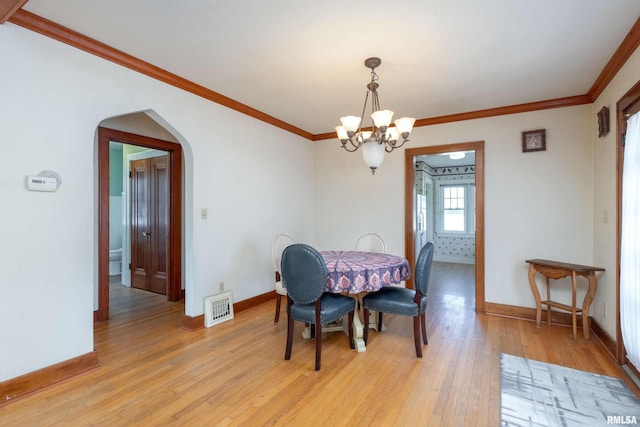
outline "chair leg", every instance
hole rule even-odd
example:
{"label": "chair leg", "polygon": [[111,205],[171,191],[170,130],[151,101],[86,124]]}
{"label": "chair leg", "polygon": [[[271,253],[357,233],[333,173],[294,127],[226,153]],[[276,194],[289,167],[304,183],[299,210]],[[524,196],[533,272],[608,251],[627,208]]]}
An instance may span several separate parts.
{"label": "chair leg", "polygon": [[427,335],[426,328],[426,313],[422,313],[420,317],[421,317],[421,321],[422,325],[421,326],[423,342],[424,342],[424,345],[428,345]]}
{"label": "chair leg", "polygon": [[320,370],[321,362],[321,348],[322,334],[321,336],[322,330],[322,326],[323,325],[319,324],[316,327],[316,335],[315,339],[316,345],[315,371],[319,371]]}
{"label": "chair leg", "polygon": [[279,319],[280,312],[281,308],[281,301],[282,295],[278,294],[276,294],[276,307],[275,314],[274,323],[278,323]]}
{"label": "chair leg", "polygon": [[383,315],[383,314],[380,310],[378,313],[377,328],[378,332],[380,332],[382,331]]}
{"label": "chair leg", "polygon": [[419,315],[413,316],[414,343],[415,341],[416,356],[420,358],[422,357],[422,352],[420,336],[420,322]]}
{"label": "chair leg", "polygon": [[[354,311],[353,311],[349,313],[348,318],[348,330],[349,338],[350,348],[353,349],[355,348],[353,336],[353,329]],[[365,325],[365,332],[368,328],[368,325],[369,324]],[[366,341],[365,339],[365,343],[366,345]]]}
{"label": "chair leg", "polygon": [[368,320],[369,316],[369,311],[368,309],[363,307],[363,315],[364,323],[363,338],[365,345],[367,344],[369,331],[369,324]]}
{"label": "chair leg", "polygon": [[294,325],[293,326],[294,321],[292,317],[288,315],[287,332],[287,339],[285,355],[285,360],[290,360],[291,355],[292,345]]}
{"label": "chair leg", "polygon": [[320,299],[316,300],[315,321],[315,330],[316,352],[315,369],[316,371],[320,370],[321,352],[322,328],[320,312],[321,307],[320,303]]}

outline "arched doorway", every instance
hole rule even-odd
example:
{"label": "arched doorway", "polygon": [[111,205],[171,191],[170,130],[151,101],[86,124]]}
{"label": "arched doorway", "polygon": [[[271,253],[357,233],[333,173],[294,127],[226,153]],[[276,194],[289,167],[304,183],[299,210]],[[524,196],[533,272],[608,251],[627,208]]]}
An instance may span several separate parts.
{"label": "arched doorway", "polygon": [[109,146],[111,142],[117,142],[135,145],[168,152],[170,173],[169,179],[168,232],[167,251],[168,255],[167,270],[167,300],[176,301],[182,299],[182,178],[183,174],[182,169],[182,145],[172,142],[99,126],[98,131],[98,301],[98,308],[94,317],[96,321],[104,321],[109,319]]}

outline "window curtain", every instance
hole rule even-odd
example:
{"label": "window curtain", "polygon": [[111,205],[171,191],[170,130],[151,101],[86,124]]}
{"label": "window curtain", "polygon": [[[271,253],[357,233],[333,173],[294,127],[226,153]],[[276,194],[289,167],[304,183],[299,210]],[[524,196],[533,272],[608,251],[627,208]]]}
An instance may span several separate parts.
{"label": "window curtain", "polygon": [[636,369],[640,369],[640,113],[636,113],[628,119],[624,153],[624,163],[622,183],[621,263],[620,270],[620,305],[621,331],[628,359],[634,365]]}

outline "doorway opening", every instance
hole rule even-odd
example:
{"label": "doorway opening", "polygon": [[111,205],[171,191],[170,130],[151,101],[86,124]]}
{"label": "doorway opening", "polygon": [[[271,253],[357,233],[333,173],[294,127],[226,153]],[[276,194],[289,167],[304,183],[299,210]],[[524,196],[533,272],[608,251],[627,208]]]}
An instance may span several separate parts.
{"label": "doorway opening", "polygon": [[[156,276],[165,276],[166,297],[168,301],[179,301],[182,297],[182,146],[176,143],[103,127],[98,127],[98,188],[99,198],[98,257],[98,308],[94,317],[96,321],[104,321],[109,319],[109,227],[110,196],[109,191],[110,161],[109,157],[111,144],[115,142],[130,145],[166,152],[166,167],[158,167],[159,175],[166,174],[166,183],[167,211],[160,215],[166,218],[166,223],[155,229],[167,236],[160,245],[167,263],[161,267],[162,273]],[[149,237],[149,243],[154,231],[144,229],[145,237]],[[122,274],[127,276],[129,265],[123,265]]]}
{"label": "doorway opening", "polygon": [[[414,266],[417,256],[416,252],[420,244],[426,243],[427,239],[433,239],[438,230],[442,233],[444,227],[453,229],[452,233],[458,233],[459,238],[465,239],[461,235],[470,235],[469,230],[474,229],[475,269],[475,312],[485,312],[484,281],[484,141],[472,142],[415,148],[405,150],[405,254],[410,264]],[[456,210],[432,209],[444,195],[447,186],[439,184],[423,171],[433,170],[433,165],[438,165],[438,160],[444,158],[443,154],[465,153],[474,159],[474,178],[472,183],[468,175],[471,170],[461,171],[460,178],[469,178],[460,180],[462,190],[456,189],[459,204],[453,207],[474,205],[473,214],[465,215]],[[453,193],[447,193],[451,204],[455,198],[451,198]],[[408,288],[413,285],[411,279],[407,281]],[[444,257],[444,261],[453,261]],[[444,193],[441,198],[439,192]]]}
{"label": "doorway opening", "polygon": [[[626,144],[630,149],[637,140],[637,122],[634,118],[640,111],[640,82],[637,82],[617,103],[616,107],[617,127],[617,178],[616,182],[617,192],[617,216],[616,290],[616,360],[636,383],[640,382],[640,366],[638,366],[638,341],[634,329],[634,321],[637,317],[640,308],[631,295],[637,294],[637,289],[632,286],[635,282],[633,273],[627,275],[627,271],[633,271],[633,254],[635,251],[629,243],[632,239],[627,241],[627,253],[623,253],[623,226],[634,229],[633,222],[626,223],[627,215],[634,219],[633,209],[626,210],[623,201],[631,207],[635,208],[631,198],[623,196],[629,188],[625,188],[625,184],[633,188],[636,184],[635,179],[624,180],[625,167],[637,170],[637,157],[633,159],[633,150],[630,158],[625,160]],[[626,289],[621,289],[621,276],[625,277]],[[624,257],[626,262],[626,273],[622,265]],[[628,318],[624,322],[622,316]],[[635,125],[628,122],[635,121]]]}

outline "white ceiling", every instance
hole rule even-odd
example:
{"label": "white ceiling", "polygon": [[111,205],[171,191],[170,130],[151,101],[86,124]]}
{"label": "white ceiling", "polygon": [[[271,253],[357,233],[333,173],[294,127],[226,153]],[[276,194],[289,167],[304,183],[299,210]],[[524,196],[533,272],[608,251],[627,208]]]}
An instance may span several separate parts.
{"label": "white ceiling", "polygon": [[381,108],[395,110],[395,117],[410,116],[418,119],[586,94],[640,14],[639,0],[365,0],[110,0],[29,0],[23,9],[81,33],[316,135],[332,131],[342,115],[360,115],[370,74],[363,64],[365,58],[378,55],[383,61],[378,69]]}
{"label": "white ceiling", "polygon": [[421,161],[425,163],[429,166],[433,168],[451,167],[462,166],[466,166],[475,165],[475,152],[473,151],[461,152],[464,153],[464,157],[460,159],[451,159],[449,156],[450,153],[435,154],[418,156],[416,157],[416,161]]}

